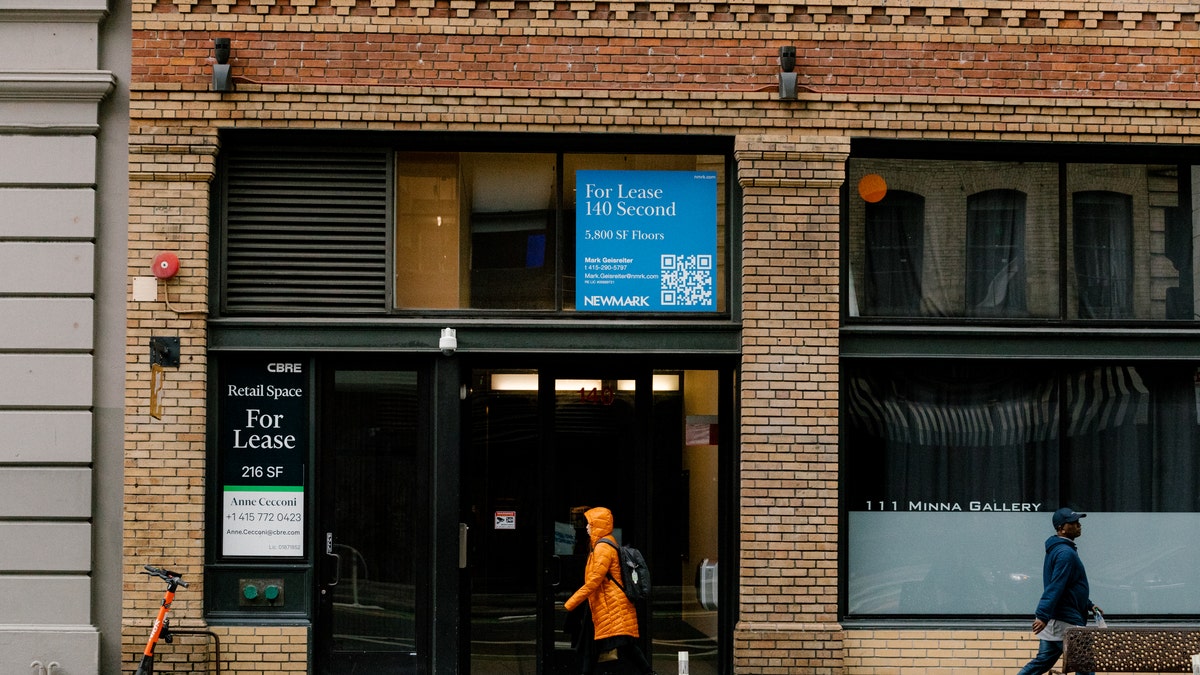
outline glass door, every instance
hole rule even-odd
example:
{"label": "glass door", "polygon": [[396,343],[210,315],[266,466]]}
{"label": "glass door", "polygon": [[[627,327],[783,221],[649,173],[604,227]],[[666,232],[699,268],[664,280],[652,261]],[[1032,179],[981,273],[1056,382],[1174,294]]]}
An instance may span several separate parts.
{"label": "glass door", "polygon": [[[717,371],[660,371],[621,365],[583,369],[478,369],[471,373],[466,398],[462,468],[461,513],[468,543],[462,581],[464,670],[476,675],[517,673],[552,675],[581,673],[562,603],[581,586],[589,545],[583,513],[589,508],[602,505],[613,512],[618,540],[637,547],[646,555],[655,578],[654,599],[638,610],[643,650],[661,673],[675,671],[680,652],[688,652],[693,673],[716,673],[718,661],[716,604],[717,518]],[[703,603],[696,580],[703,574],[708,580]]]}
{"label": "glass door", "polygon": [[614,513],[614,535],[619,543],[639,542],[639,547],[646,549],[644,519],[644,482],[636,477],[638,459],[646,455],[642,447],[647,441],[643,428],[634,376],[610,371],[599,373],[582,371],[562,373],[553,378],[552,464],[556,475],[549,485],[547,503],[548,532],[552,532],[547,599],[551,620],[544,624],[544,638],[553,658],[549,673],[576,673],[582,670],[571,633],[565,630],[568,618],[562,604],[583,584],[583,574],[591,543],[586,530],[585,512],[593,507],[604,506]]}
{"label": "glass door", "polygon": [[317,546],[317,619],[315,627],[316,670],[320,673],[377,672],[416,672],[419,633],[424,630],[420,611],[427,589],[416,583],[422,542],[419,484],[422,431],[417,371],[333,370],[323,382],[320,473],[317,482],[320,492],[320,523]]}
{"label": "glass door", "polygon": [[469,669],[474,674],[530,673],[573,675],[581,670],[569,636],[565,631],[566,614],[561,605],[582,583],[583,566],[589,550],[583,514],[589,507],[603,505],[632,519],[636,511],[634,482],[620,479],[620,467],[635,457],[639,439],[634,386],[618,389],[615,377],[589,377],[530,370],[478,370],[473,373],[468,396],[468,428],[463,465],[463,511],[469,542],[464,601],[469,607]]}
{"label": "glass door", "polygon": [[542,490],[550,472],[545,464],[539,377],[537,370],[473,371],[468,389],[462,465],[461,514],[467,546],[461,602],[465,614],[460,642],[465,648],[464,669],[472,673],[538,673],[541,659],[539,631],[545,561],[541,521]]}

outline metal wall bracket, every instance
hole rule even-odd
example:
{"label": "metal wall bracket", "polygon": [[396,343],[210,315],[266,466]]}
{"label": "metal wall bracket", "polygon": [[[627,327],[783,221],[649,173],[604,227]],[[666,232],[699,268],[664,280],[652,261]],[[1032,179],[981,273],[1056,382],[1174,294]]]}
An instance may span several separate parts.
{"label": "metal wall bracket", "polygon": [[180,364],[180,337],[150,337],[150,361],[152,365],[159,365],[163,367],[179,368]]}

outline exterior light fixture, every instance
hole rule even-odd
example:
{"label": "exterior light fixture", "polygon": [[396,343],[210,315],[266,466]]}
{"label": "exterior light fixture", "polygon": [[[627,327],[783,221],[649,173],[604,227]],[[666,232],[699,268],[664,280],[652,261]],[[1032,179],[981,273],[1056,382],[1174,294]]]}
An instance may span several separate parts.
{"label": "exterior light fixture", "polygon": [[229,61],[230,55],[230,38],[214,38],[214,57],[216,62],[213,66],[212,77],[212,90],[222,92],[233,91],[234,87],[231,76]]}
{"label": "exterior light fixture", "polygon": [[448,356],[453,354],[457,349],[458,345],[456,333],[456,329],[452,328],[445,328],[441,330],[438,346],[440,350],[443,354]]}
{"label": "exterior light fixture", "polygon": [[779,81],[779,99],[784,100],[795,100],[797,96],[797,75],[794,71],[796,60],[796,50],[794,46],[785,46],[780,48],[779,61],[780,66]]}

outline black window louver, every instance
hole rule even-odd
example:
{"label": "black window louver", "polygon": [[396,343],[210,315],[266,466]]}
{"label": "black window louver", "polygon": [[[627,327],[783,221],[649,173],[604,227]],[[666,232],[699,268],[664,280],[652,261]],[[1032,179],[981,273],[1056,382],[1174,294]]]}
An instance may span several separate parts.
{"label": "black window louver", "polygon": [[384,313],[387,308],[388,172],[386,152],[291,150],[273,150],[233,153],[227,158],[224,309],[229,313],[308,314]]}

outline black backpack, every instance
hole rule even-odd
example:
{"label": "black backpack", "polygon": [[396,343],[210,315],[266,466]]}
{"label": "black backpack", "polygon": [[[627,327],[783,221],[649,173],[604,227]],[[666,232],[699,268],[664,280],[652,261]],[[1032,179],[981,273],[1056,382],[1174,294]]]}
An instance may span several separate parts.
{"label": "black backpack", "polygon": [[617,550],[624,584],[617,582],[610,573],[608,577],[621,588],[629,600],[634,601],[649,599],[651,589],[650,572],[645,560],[640,551],[632,546],[619,546],[613,541],[603,537],[599,541],[608,544]]}

